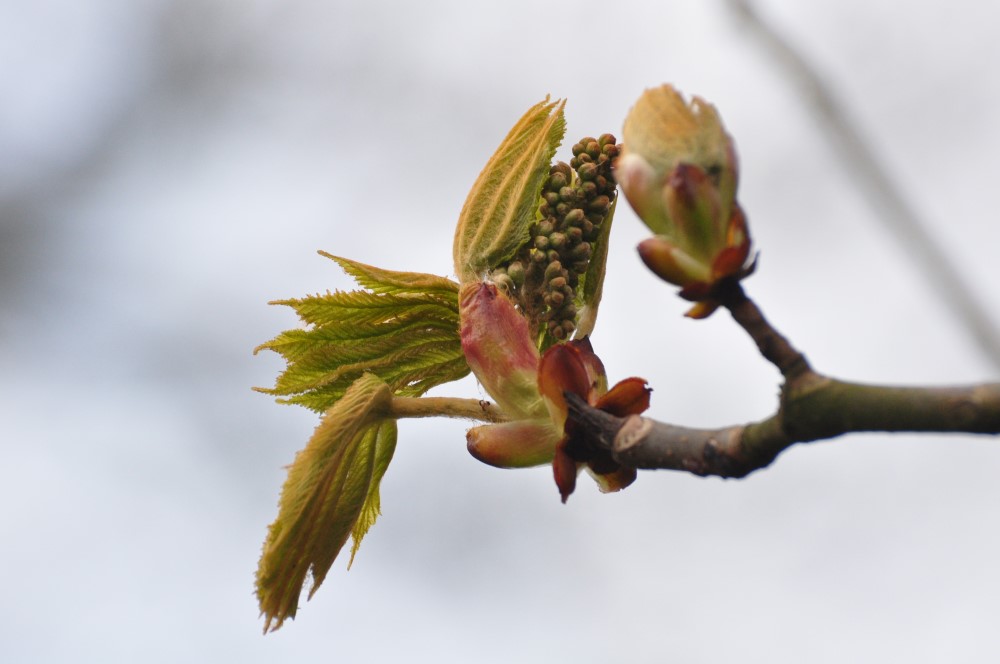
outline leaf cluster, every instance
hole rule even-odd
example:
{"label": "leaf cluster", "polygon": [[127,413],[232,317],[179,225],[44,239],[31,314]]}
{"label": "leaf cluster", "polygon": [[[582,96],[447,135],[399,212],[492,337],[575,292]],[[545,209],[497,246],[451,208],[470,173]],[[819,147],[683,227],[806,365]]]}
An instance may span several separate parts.
{"label": "leaf cluster", "polygon": [[386,383],[393,393],[403,396],[418,396],[437,385],[462,378],[469,373],[459,338],[458,285],[447,278],[426,274],[385,270],[320,252],[337,263],[366,290],[341,291],[273,302],[293,308],[307,328],[286,330],[254,351],[271,350],[282,355],[288,364],[272,388],[254,388],[261,392],[277,396],[279,402],[301,405],[323,413],[342,398],[349,387],[366,372],[373,373]]}
{"label": "leaf cluster", "polygon": [[312,574],[311,598],[349,538],[353,539],[351,562],[363,538],[380,513],[379,484],[393,456],[397,437],[396,420],[390,415],[393,396],[419,396],[436,385],[461,378],[470,372],[462,350],[459,334],[458,285],[445,278],[427,274],[390,271],[320,252],[340,265],[363,289],[273,302],[292,307],[307,327],[286,331],[254,350],[272,350],[282,355],[288,364],[272,388],[254,388],[279,397],[279,402],[299,404],[325,414],[306,447],[295,456],[282,491],[277,519],[271,524],[258,567],[256,591],[265,621],[265,631],[279,628],[285,619],[294,617],[306,576]]}

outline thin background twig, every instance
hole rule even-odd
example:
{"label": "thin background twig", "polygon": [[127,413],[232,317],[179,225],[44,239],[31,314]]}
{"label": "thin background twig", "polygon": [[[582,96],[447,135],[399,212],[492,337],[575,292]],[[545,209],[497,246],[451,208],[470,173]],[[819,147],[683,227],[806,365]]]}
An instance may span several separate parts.
{"label": "thin background twig", "polygon": [[813,111],[817,121],[821,123],[824,135],[842,160],[848,172],[877,213],[878,217],[908,255],[919,265],[938,295],[961,321],[986,358],[990,360],[995,368],[1000,369],[1000,332],[982,304],[949,259],[940,249],[927,229],[929,225],[908,202],[851,118],[844,104],[834,93],[814,66],[777,30],[759,15],[752,3],[745,0],[725,0],[725,4],[750,30],[779,65]]}

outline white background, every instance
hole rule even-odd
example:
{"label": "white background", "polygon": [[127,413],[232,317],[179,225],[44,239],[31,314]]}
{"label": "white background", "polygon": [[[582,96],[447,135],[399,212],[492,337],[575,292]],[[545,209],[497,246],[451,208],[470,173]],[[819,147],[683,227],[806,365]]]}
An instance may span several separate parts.
{"label": "white background", "polygon": [[[642,89],[667,81],[715,102],[737,143],[742,165],[741,197],[762,260],[746,289],[821,371],[856,380],[909,384],[974,382],[999,378],[860,194],[798,93],[720,2],[361,2],[146,0],[130,1],[0,3],[0,657],[5,662],[725,662],[982,662],[1000,649],[999,441],[969,436],[863,435],[791,449],[769,469],[737,482],[650,471],[623,493],[604,496],[586,479],[563,507],[547,469],[502,471],[477,464],[465,451],[463,421],[403,422],[396,457],[383,484],[383,513],[348,574],[340,560],[315,598],[277,634],[261,637],[252,576],[287,464],[317,423],[315,415],[249,391],[272,383],[283,362],[250,349],[296,323],[292,313],[265,302],[352,285],[317,248],[389,268],[449,274],[453,223],[480,168],[520,113],[547,94],[567,98],[568,142],[619,128]],[[1000,17],[991,2],[763,2],[761,8],[816,63],[981,300],[995,313],[1000,299],[996,189],[1000,143]],[[624,205],[618,208],[603,309],[594,340],[613,381],[637,373],[654,385],[652,415],[682,425],[722,426],[765,417],[776,405],[778,376],[724,312],[700,323],[681,318],[687,305],[643,269],[632,248],[647,232]],[[482,391],[469,379],[435,392],[475,398]]]}

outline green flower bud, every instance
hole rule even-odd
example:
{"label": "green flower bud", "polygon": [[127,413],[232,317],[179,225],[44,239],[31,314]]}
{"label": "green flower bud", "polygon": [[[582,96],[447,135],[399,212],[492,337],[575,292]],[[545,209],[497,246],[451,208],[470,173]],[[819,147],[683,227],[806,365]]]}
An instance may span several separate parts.
{"label": "green flower bud", "polygon": [[584,163],[579,167],[578,172],[581,179],[587,181],[595,179],[598,174],[598,166],[593,163]]}
{"label": "green flower bud", "polygon": [[589,260],[591,253],[591,245],[586,242],[581,242],[572,249],[569,254],[569,257],[578,261],[581,260]]}
{"label": "green flower bud", "polygon": [[562,187],[566,187],[570,180],[562,173],[557,171],[551,174],[546,188],[555,191],[559,191]]}
{"label": "green flower bud", "polygon": [[588,210],[602,213],[606,213],[610,206],[610,198],[606,195],[601,195],[594,198],[588,205]]}
{"label": "green flower bud", "polygon": [[551,173],[560,173],[565,178],[565,182],[568,183],[572,180],[572,170],[569,165],[564,162],[557,162],[551,169]]}
{"label": "green flower bud", "polygon": [[576,207],[565,215],[565,224],[568,226],[578,226],[583,220],[585,216],[584,211]]}
{"label": "green flower bud", "polygon": [[507,269],[507,273],[516,287],[520,287],[523,286],[525,279],[525,269],[520,261],[513,261]]}
{"label": "green flower bud", "polygon": [[503,273],[498,274],[496,272],[490,276],[492,280],[497,287],[509,296],[512,294],[515,288],[513,281],[507,274]]}

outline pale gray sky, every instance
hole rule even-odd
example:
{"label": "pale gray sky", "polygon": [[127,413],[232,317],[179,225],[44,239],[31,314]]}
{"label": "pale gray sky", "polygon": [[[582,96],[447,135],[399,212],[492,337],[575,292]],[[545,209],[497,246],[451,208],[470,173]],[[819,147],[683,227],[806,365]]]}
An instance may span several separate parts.
{"label": "pale gray sky", "polygon": [[[250,385],[270,385],[283,363],[249,351],[296,321],[266,301],[352,285],[317,248],[389,268],[449,274],[453,225],[469,187],[497,143],[525,109],[548,94],[567,98],[568,140],[620,129],[625,113],[644,88],[666,82],[715,102],[736,141],[742,164],[741,196],[762,261],[746,289],[821,371],[849,379],[911,384],[997,380],[997,376],[859,195],[797,93],[718,2],[361,2],[140,0],[132,1],[0,3],[0,473],[0,587],[0,652],[5,662],[275,662],[304,658],[348,662],[721,662],[978,662],[1000,648],[998,440],[959,436],[860,436],[791,449],[771,468],[742,481],[705,480],[674,473],[645,473],[625,492],[605,497],[586,481],[563,507],[547,470],[501,471],[476,463],[465,451],[463,422],[403,422],[397,454],[383,484],[383,512],[349,573],[339,561],[319,592],[282,631],[262,638],[253,592],[253,571],[287,465],[317,423],[314,415],[251,392]],[[759,5],[821,67],[909,196],[933,223],[933,233],[994,312],[1000,302],[995,186],[1000,139],[1000,15],[990,2],[825,1]],[[654,385],[652,415],[678,424],[718,426],[764,417],[776,407],[777,376],[723,312],[702,323],[681,318],[687,305],[643,269],[633,250],[646,231],[623,205],[615,220],[606,293],[594,341],[612,380],[638,373]],[[477,397],[480,388],[470,379],[436,392]]]}

